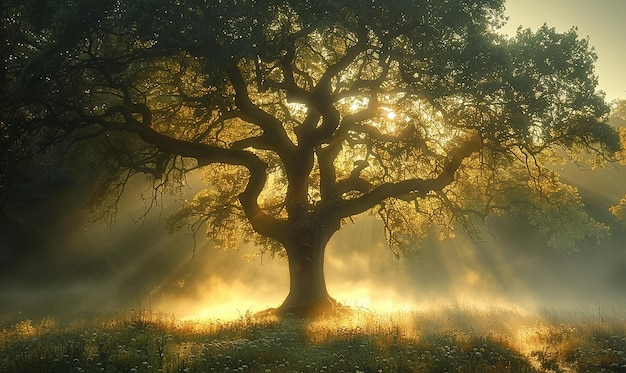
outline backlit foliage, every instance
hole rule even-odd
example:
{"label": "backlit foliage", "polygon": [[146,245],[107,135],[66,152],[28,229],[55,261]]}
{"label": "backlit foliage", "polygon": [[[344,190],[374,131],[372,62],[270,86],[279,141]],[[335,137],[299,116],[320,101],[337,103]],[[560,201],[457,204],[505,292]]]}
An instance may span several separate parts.
{"label": "backlit foliage", "polygon": [[[616,125],[620,126],[620,139],[622,146],[620,154],[621,163],[626,165],[626,100],[621,100],[616,103],[613,109],[611,118],[615,123]],[[621,199],[617,205],[611,207],[610,210],[619,222],[626,226],[626,196]]]}
{"label": "backlit foliage", "polygon": [[103,1],[92,7],[89,1],[73,0],[70,7],[38,9],[39,1],[10,2],[11,15],[5,12],[3,22],[14,38],[5,59],[14,84],[4,90],[20,97],[3,116],[5,123],[36,131],[52,143],[90,141],[112,171],[100,186],[101,194],[118,193],[133,173],[151,174],[157,188],[179,187],[189,171],[201,172],[207,186],[169,219],[172,230],[187,226],[197,233],[202,226],[219,247],[236,247],[243,241],[263,243],[265,248],[277,253],[293,232],[335,230],[341,222],[368,211],[382,220],[391,249],[399,256],[419,248],[419,239],[437,226],[444,236],[451,236],[458,225],[475,234],[491,214],[522,215],[547,235],[552,246],[573,248],[580,239],[604,237],[607,229],[587,215],[575,188],[566,185],[548,168],[550,161],[591,151],[597,159],[608,159],[617,149],[617,135],[607,124],[608,107],[596,89],[595,54],[574,29],[562,34],[546,26],[507,38],[495,32],[503,20],[502,0],[458,1],[254,1],[236,0],[176,2],[153,0],[131,2]]}

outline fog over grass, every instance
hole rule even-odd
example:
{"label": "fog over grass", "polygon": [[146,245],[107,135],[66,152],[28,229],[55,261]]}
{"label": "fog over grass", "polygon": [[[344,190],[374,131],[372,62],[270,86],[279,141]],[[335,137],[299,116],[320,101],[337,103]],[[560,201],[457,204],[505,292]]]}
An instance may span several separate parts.
{"label": "fog over grass", "polygon": [[[241,256],[256,252],[253,247],[217,252],[200,232],[195,247],[189,232],[167,233],[165,218],[177,208],[171,197],[160,198],[144,220],[140,219],[145,210],[145,201],[140,197],[145,187],[136,184],[122,200],[115,225],[109,227],[102,222],[88,223],[89,216],[76,201],[77,191],[66,191],[54,200],[33,200],[31,213],[38,225],[22,226],[24,231],[33,235],[2,243],[2,271],[0,275],[0,319],[7,321],[50,315],[73,317],[82,314],[151,310],[188,318],[201,317],[233,319],[249,311],[255,312],[279,305],[288,292],[287,260],[265,256],[247,262]],[[625,167],[610,165],[601,171],[582,172],[572,167],[567,168],[564,177],[578,186],[593,215],[612,226],[612,237],[598,245],[594,242],[584,243],[580,252],[563,252],[546,247],[545,237],[522,221],[506,217],[491,219],[492,228],[480,242],[473,241],[459,230],[456,238],[439,241],[436,229],[416,257],[397,260],[387,248],[380,222],[366,215],[348,223],[333,238],[328,247],[325,264],[327,285],[332,296],[346,305],[375,311],[416,309],[444,304],[554,309],[593,314],[624,308],[626,304],[626,232],[615,224],[606,208],[618,200],[626,181]],[[193,179],[187,197],[194,191]]]}
{"label": "fog over grass", "polygon": [[0,371],[55,372],[75,371],[80,372],[118,371],[133,372],[225,372],[437,372],[529,373],[568,372],[620,372],[626,370],[626,322],[597,315],[583,316],[559,312],[529,312],[492,306],[484,308],[454,304],[441,305],[427,309],[376,314],[363,309],[341,316],[310,320],[292,318],[278,319],[272,316],[256,317],[247,313],[232,321],[209,320],[195,321],[161,317],[150,312],[137,312],[122,316],[81,318],[68,323],[49,317],[37,322],[26,320],[0,330]]}

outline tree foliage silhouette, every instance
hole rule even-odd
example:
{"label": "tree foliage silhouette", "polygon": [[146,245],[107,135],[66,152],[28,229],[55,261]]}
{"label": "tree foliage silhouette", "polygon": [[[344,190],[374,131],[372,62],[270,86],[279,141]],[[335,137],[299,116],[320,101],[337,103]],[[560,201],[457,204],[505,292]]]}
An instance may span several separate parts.
{"label": "tree foliage silhouette", "polygon": [[[614,104],[611,114],[611,120],[615,126],[619,127],[619,132],[622,149],[619,155],[621,164],[626,165],[626,100],[617,100]],[[626,195],[614,206],[609,208],[612,213],[623,226],[626,226]]]}
{"label": "tree foliage silhouette", "polygon": [[435,226],[446,236],[459,226],[472,233],[492,214],[521,214],[547,234],[552,246],[573,247],[583,238],[604,236],[606,228],[586,215],[576,189],[559,181],[559,175],[546,166],[569,157],[577,161],[586,153],[599,163],[611,157],[619,148],[618,133],[607,124],[609,108],[599,91],[593,69],[595,54],[574,29],[561,34],[546,26],[535,31],[521,30],[511,39],[496,33],[503,21],[503,0],[317,1],[190,0],[186,1],[140,0],[130,2],[73,0],[60,5],[46,0],[8,1],[2,17],[6,39],[2,125],[7,154],[51,153],[72,157],[88,171],[99,170],[94,194],[114,205],[129,179],[138,172],[152,177],[156,189],[176,187],[190,171],[202,172],[207,186],[170,218],[172,229],[206,226],[208,236],[219,245],[236,248],[242,241],[255,241],[263,251],[287,255],[291,290],[278,311],[305,316],[332,311],[336,304],[327,291],[322,267],[326,244],[346,220],[366,212],[381,219],[391,251],[398,257],[419,247],[419,240]]}

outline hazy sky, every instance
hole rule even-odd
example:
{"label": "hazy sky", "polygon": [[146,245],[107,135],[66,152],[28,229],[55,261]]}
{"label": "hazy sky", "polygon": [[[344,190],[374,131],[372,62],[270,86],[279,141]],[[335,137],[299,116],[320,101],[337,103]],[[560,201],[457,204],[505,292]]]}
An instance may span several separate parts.
{"label": "hazy sky", "polygon": [[589,37],[591,45],[595,47],[598,57],[596,72],[599,77],[600,88],[606,92],[608,100],[619,99],[626,99],[626,70],[625,66],[626,52],[626,0],[507,0],[505,4],[509,22],[504,31],[508,33],[514,32],[519,25],[535,30],[545,23],[561,32],[569,30],[573,26],[577,26],[581,37]]}

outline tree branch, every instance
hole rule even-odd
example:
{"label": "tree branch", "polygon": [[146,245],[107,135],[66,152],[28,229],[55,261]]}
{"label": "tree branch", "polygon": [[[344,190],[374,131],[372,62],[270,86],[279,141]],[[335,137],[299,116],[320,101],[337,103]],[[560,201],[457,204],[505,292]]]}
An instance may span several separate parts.
{"label": "tree branch", "polygon": [[412,199],[426,196],[429,192],[441,190],[453,182],[456,172],[462,164],[463,160],[481,149],[482,143],[478,136],[474,136],[449,155],[446,163],[437,177],[429,179],[422,179],[418,178],[396,182],[383,183],[360,197],[350,200],[344,200],[337,207],[342,217],[349,217],[366,211],[388,198]]}
{"label": "tree branch", "polygon": [[[84,116],[83,120],[99,124],[110,130],[134,132],[140,136],[143,141],[156,147],[162,152],[195,159],[200,167],[216,163],[243,166],[249,171],[250,175],[246,188],[238,197],[244,212],[255,230],[260,234],[279,240],[283,240],[284,222],[265,213],[258,204],[258,198],[267,181],[267,164],[253,153],[239,149],[228,149],[206,144],[189,142],[171,137],[156,131],[151,126],[152,115],[149,108],[143,104],[135,104],[130,108],[126,106],[119,106],[109,109],[105,116]],[[109,121],[104,118],[116,114],[121,114],[125,122]],[[133,114],[139,114],[143,120],[138,121]]]}

